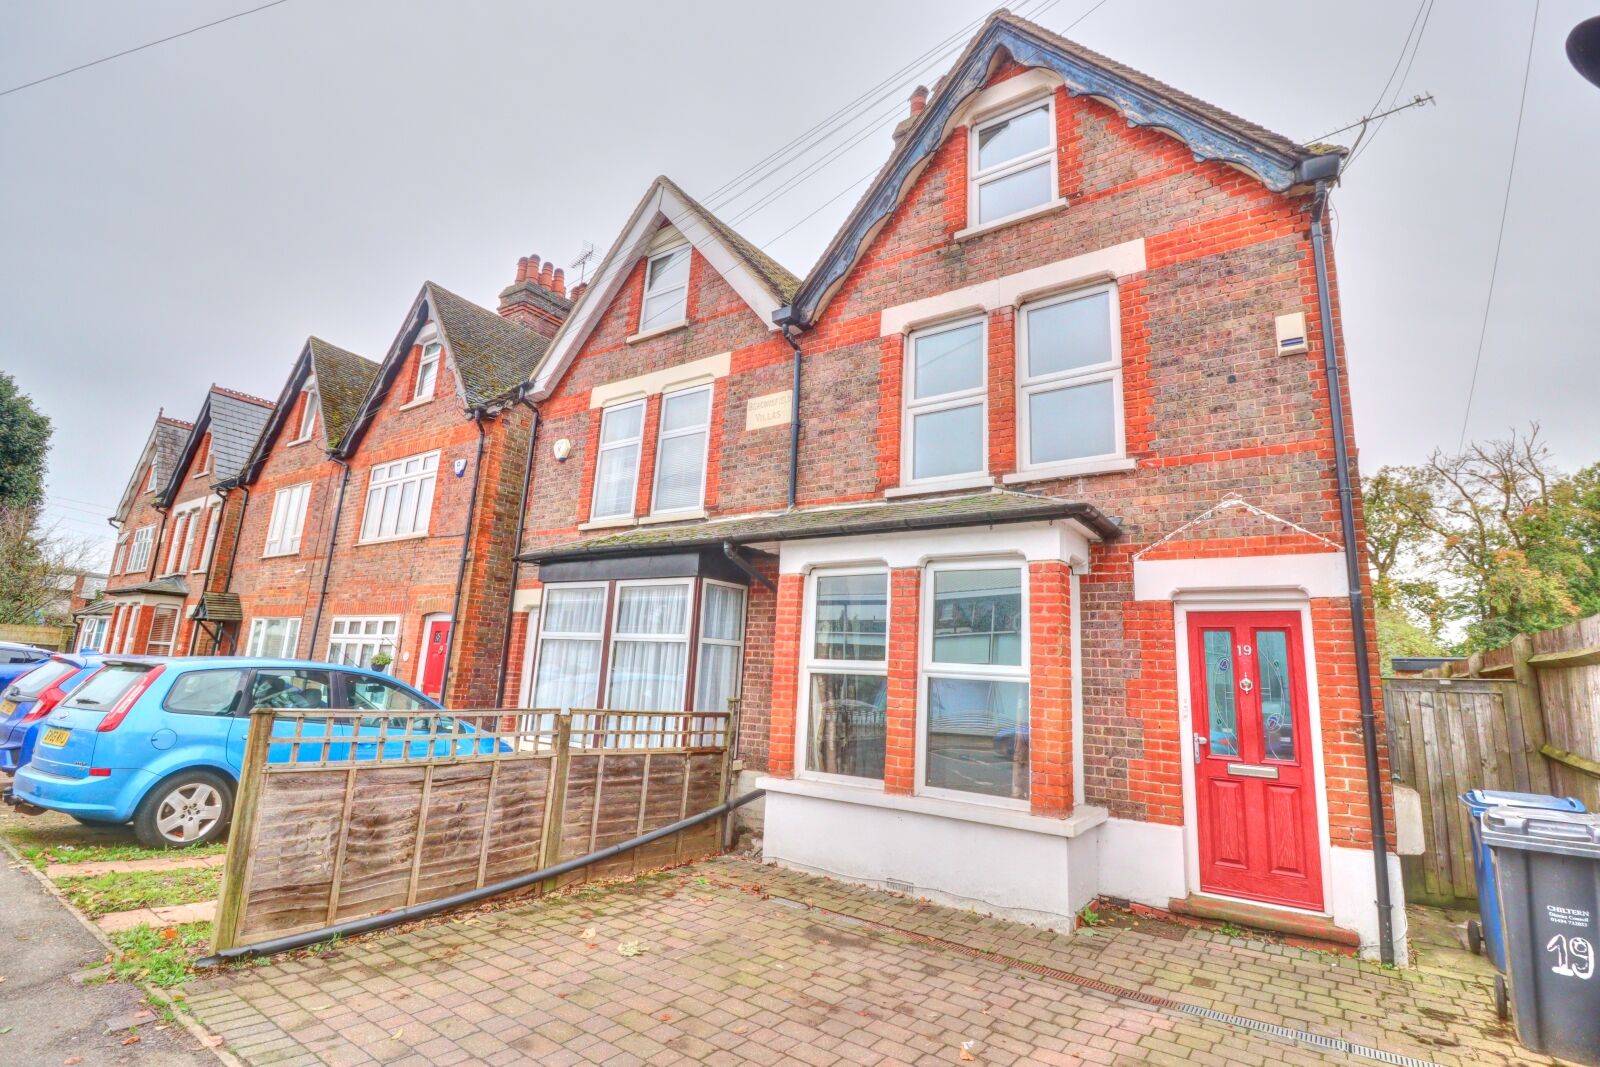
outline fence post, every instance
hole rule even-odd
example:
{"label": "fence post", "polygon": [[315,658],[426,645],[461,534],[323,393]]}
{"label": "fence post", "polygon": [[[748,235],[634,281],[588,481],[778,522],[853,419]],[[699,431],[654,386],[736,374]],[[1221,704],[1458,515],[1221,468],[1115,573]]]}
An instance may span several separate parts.
{"label": "fence post", "polygon": [[1518,718],[1528,767],[1529,791],[1537,793],[1550,793],[1552,786],[1551,771],[1539,752],[1548,738],[1541,692],[1536,670],[1530,662],[1534,652],[1532,638],[1525,634],[1518,634],[1511,643],[1512,658]]}
{"label": "fence post", "polygon": [[555,753],[550,782],[550,799],[549,814],[546,820],[543,848],[542,866],[548,867],[558,863],[564,826],[564,814],[567,780],[570,768],[571,714],[570,709],[563,709],[556,718]]}
{"label": "fence post", "polygon": [[251,714],[230,830],[223,877],[213,929],[213,952],[236,946],[241,923],[251,848],[258,818],[259,803],[273,730],[274,709],[255,708]]}

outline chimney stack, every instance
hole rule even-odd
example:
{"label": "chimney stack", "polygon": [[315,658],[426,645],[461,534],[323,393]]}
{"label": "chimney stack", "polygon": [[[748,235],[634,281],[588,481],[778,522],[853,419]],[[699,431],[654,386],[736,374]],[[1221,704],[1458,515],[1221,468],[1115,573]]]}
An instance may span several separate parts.
{"label": "chimney stack", "polygon": [[551,337],[570,311],[575,298],[567,296],[563,270],[537,255],[519,257],[514,282],[500,294],[499,312],[502,316],[525,326],[546,337]]}
{"label": "chimney stack", "polygon": [[587,282],[579,282],[573,286],[568,296],[574,305],[578,302],[587,288]]}
{"label": "chimney stack", "polygon": [[929,92],[928,88],[923,85],[918,85],[911,95],[909,102],[909,116],[914,119],[925,109]]}

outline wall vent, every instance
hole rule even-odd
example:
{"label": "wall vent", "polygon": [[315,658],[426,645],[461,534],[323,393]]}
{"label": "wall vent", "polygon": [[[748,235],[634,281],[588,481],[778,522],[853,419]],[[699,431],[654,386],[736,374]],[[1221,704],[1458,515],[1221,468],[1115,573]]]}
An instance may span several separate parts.
{"label": "wall vent", "polygon": [[910,894],[914,888],[913,884],[908,882],[894,879],[886,879],[884,884],[888,891],[906,894]]}

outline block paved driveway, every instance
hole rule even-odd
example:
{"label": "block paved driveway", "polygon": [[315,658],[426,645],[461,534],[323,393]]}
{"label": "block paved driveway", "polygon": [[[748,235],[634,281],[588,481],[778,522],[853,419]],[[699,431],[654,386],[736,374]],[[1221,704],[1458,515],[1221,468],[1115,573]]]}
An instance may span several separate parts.
{"label": "block paved driveway", "polygon": [[[1445,969],[1393,972],[1345,958],[1155,922],[1095,927],[1071,937],[723,857],[628,884],[598,887],[335,946],[321,955],[238,967],[189,986],[189,1004],[235,1055],[253,1064],[671,1064],[1081,1064],[1187,1063],[1264,1065],[1379,1062],[1341,1046],[1297,1040],[1187,1013],[1172,1004],[1198,1006],[1444,1065],[1554,1062],[1522,1051],[1494,1018],[1485,980]],[[1089,988],[1097,982],[1143,994],[1143,1002]]]}

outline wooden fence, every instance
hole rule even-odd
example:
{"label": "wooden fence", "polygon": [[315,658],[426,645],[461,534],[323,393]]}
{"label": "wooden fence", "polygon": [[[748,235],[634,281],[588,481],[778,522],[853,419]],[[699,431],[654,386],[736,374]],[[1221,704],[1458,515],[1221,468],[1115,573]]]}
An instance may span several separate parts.
{"label": "wooden fence", "polygon": [[1458,798],[1463,791],[1480,788],[1575,796],[1591,810],[1600,810],[1600,619],[1599,615],[1547,632],[1517,638],[1511,645],[1470,657],[1467,661],[1422,677],[1384,679],[1384,700],[1390,731],[1391,770],[1395,781],[1416,790],[1422,802],[1423,854],[1402,857],[1407,899],[1447,905],[1475,899],[1477,891],[1472,864],[1468,817]]}
{"label": "wooden fence", "polygon": [[55,651],[71,650],[74,628],[50,625],[18,624],[0,624],[0,641],[26,644]]}
{"label": "wooden fence", "polygon": [[[385,714],[334,711],[288,712],[260,709],[252,716],[213,937],[217,951],[450,896],[590,853],[714,807],[726,799],[732,717],[729,713],[481,712]],[[641,870],[716,853],[721,845],[721,821],[713,820],[575,873],[563,882]]]}

